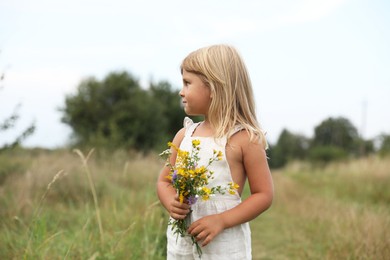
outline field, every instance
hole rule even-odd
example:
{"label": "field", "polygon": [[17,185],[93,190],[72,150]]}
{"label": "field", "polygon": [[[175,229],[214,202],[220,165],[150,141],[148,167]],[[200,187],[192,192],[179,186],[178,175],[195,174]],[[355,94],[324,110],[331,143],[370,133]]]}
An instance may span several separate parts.
{"label": "field", "polygon": [[[165,259],[165,232],[168,216],[158,202],[155,192],[155,183],[159,170],[163,163],[156,155],[143,156],[136,153],[91,151],[73,151],[15,150],[0,155],[0,259]],[[251,223],[252,233],[253,259],[390,259],[390,160],[376,157],[321,166],[295,162],[284,169],[273,172],[275,188],[275,199],[272,207]]]}

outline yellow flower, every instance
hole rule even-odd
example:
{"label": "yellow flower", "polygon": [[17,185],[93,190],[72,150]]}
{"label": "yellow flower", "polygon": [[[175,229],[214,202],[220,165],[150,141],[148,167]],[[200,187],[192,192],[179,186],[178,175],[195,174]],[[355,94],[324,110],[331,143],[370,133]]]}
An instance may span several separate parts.
{"label": "yellow flower", "polygon": [[233,182],[229,182],[228,184],[230,189],[229,188],[229,193],[233,195],[236,193],[239,187],[239,186],[238,184]]}
{"label": "yellow flower", "polygon": [[177,174],[183,176],[187,175],[186,174],[184,169],[183,168],[179,168],[178,170],[177,168]]}
{"label": "yellow flower", "polygon": [[222,160],[223,155],[222,151],[213,150],[213,154],[216,155],[217,160]]}
{"label": "yellow flower", "polygon": [[168,142],[168,147],[172,147],[174,150],[178,150],[178,147],[171,142]]}
{"label": "yellow flower", "polygon": [[218,160],[222,160],[223,155],[221,151],[219,151],[217,155]]}
{"label": "yellow flower", "polygon": [[199,146],[200,144],[200,140],[194,139],[192,142],[192,146],[195,147]]}
{"label": "yellow flower", "polygon": [[193,170],[189,170],[188,173],[188,174],[192,179],[195,175],[195,171]]}
{"label": "yellow flower", "polygon": [[211,192],[211,190],[207,187],[202,187],[202,191],[204,192],[202,195],[202,199],[204,200],[208,200],[210,196]]}
{"label": "yellow flower", "polygon": [[195,169],[196,174],[200,175],[205,173],[207,170],[204,166],[202,166]]}
{"label": "yellow flower", "polygon": [[229,182],[229,186],[233,189],[238,189],[239,187],[239,185],[238,184],[233,182]]}
{"label": "yellow flower", "polygon": [[184,197],[182,193],[179,194],[179,199],[180,203],[183,203],[184,201]]}
{"label": "yellow flower", "polygon": [[203,187],[202,189],[206,194],[210,194],[211,190],[207,187]]}
{"label": "yellow flower", "polygon": [[178,149],[177,152],[177,161],[184,162],[186,161],[186,159],[189,155],[190,154],[186,151],[185,151]]}

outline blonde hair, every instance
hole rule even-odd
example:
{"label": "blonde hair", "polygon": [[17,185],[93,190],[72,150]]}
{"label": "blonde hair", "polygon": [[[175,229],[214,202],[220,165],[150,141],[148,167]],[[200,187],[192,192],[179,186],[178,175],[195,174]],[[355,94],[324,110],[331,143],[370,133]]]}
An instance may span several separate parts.
{"label": "blonde hair", "polygon": [[263,132],[261,129],[256,117],[256,111],[251,81],[245,65],[240,55],[234,47],[227,45],[213,45],[196,50],[189,54],[183,61],[181,65],[181,72],[186,71],[197,74],[208,87],[210,87],[212,98],[208,114],[208,118],[215,131],[215,137],[218,138],[229,135],[236,126],[241,126],[249,133],[251,141],[260,141],[265,148],[267,148],[267,143]]}

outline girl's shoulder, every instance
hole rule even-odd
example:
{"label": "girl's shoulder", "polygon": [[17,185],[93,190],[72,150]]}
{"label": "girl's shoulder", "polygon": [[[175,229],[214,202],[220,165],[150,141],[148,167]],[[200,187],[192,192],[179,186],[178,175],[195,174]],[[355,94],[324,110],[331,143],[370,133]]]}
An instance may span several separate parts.
{"label": "girl's shoulder", "polygon": [[250,135],[245,129],[241,128],[242,129],[234,130],[232,134],[230,134],[229,139],[229,143],[241,144],[240,145],[250,142]]}
{"label": "girl's shoulder", "polygon": [[268,145],[266,139],[266,132],[262,129],[248,129],[242,125],[236,125],[230,132],[228,136],[229,141],[233,140],[240,143],[240,144],[251,145],[259,145],[265,149],[265,150],[268,149]]}
{"label": "girl's shoulder", "polygon": [[241,151],[245,153],[245,150],[251,150],[256,147],[259,149],[264,150],[264,147],[261,140],[262,137],[256,137],[253,139],[248,131],[243,128],[240,128],[232,134],[229,138],[228,142],[231,146],[236,147],[240,147]]}
{"label": "girl's shoulder", "polygon": [[186,127],[185,129],[184,127],[180,129],[176,134],[173,140],[172,139],[172,143],[176,145],[178,147],[179,147],[181,143],[185,136],[186,131]]}

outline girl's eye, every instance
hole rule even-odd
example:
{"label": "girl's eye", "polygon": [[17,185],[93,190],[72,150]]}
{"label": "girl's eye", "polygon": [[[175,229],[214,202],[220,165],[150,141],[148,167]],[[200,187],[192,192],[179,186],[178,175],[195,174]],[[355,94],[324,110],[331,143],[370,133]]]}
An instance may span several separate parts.
{"label": "girl's eye", "polygon": [[185,86],[189,85],[189,82],[185,80],[183,82]]}

